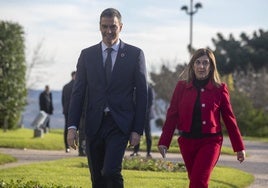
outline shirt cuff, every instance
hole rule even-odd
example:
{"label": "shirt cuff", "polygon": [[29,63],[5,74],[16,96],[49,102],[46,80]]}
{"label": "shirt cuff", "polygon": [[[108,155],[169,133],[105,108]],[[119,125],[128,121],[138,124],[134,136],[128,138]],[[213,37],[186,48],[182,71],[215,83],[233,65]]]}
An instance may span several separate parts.
{"label": "shirt cuff", "polygon": [[73,129],[77,130],[77,127],[75,126],[71,126],[67,128],[69,129],[67,130],[71,129]]}

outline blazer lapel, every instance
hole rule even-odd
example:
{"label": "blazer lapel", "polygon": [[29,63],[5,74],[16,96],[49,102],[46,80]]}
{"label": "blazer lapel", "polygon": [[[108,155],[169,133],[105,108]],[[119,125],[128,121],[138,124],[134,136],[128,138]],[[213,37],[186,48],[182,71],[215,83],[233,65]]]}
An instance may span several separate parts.
{"label": "blazer lapel", "polygon": [[111,80],[110,84],[111,84],[114,77],[114,74],[117,74],[118,70],[119,70],[120,66],[124,61],[125,57],[126,59],[126,54],[125,43],[120,40],[120,45],[117,55],[116,59],[112,72]]}
{"label": "blazer lapel", "polygon": [[95,71],[97,72],[97,75],[100,75],[101,78],[100,78],[105,85],[106,80],[105,79],[105,70],[103,64],[103,60],[102,51],[101,44],[100,42],[98,46],[97,44],[96,53],[96,55],[94,61],[92,62],[95,62],[95,66],[93,66],[97,68],[96,69]]}

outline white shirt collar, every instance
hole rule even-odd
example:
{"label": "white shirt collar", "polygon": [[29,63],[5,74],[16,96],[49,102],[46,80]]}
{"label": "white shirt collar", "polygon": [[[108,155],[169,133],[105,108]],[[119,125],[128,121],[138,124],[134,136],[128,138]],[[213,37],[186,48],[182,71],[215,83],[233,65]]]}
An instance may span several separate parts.
{"label": "white shirt collar", "polygon": [[[118,40],[115,44],[110,47],[114,49],[113,50],[117,52],[119,49],[120,44],[120,40]],[[106,44],[102,41],[101,44],[103,53],[107,48],[108,48]]]}

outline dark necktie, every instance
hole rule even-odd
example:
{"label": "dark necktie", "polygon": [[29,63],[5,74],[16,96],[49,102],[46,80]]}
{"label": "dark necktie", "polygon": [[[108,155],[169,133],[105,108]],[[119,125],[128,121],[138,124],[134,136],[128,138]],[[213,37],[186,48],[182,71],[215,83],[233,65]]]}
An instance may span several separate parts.
{"label": "dark necktie", "polygon": [[107,50],[107,57],[105,63],[105,69],[106,79],[106,83],[109,84],[111,78],[112,66],[112,62],[111,53],[113,50],[113,48],[109,48],[105,49]]}

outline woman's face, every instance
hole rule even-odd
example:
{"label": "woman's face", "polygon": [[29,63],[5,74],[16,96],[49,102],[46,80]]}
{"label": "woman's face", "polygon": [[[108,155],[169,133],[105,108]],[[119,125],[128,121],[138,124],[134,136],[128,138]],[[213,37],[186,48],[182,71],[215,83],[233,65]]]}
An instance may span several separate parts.
{"label": "woman's face", "polygon": [[194,63],[193,68],[195,75],[196,79],[201,80],[202,80],[206,79],[209,75],[211,68],[211,64],[209,59],[207,55],[204,55],[196,59],[196,61]]}

